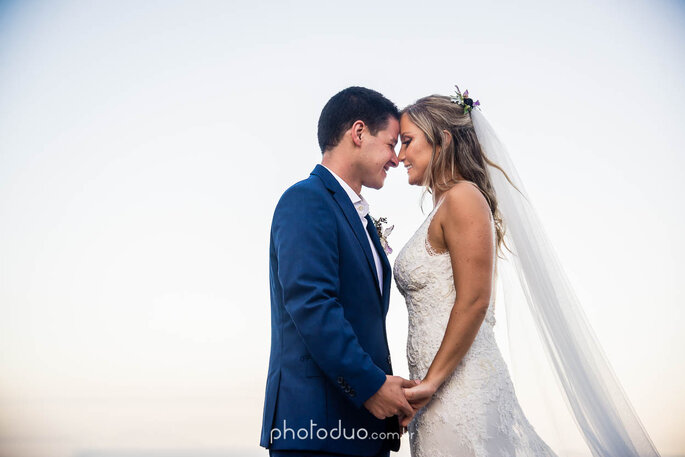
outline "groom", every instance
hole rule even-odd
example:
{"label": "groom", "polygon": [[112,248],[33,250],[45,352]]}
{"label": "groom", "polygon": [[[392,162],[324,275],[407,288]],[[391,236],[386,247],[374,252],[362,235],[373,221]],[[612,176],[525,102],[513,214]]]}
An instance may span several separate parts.
{"label": "groom", "polygon": [[390,266],[369,213],[368,202],[360,195],[362,186],[377,189],[382,188],[388,169],[399,165],[395,149],[399,132],[399,114],[396,106],[378,92],[360,87],[350,87],[333,96],[323,108],[318,125],[318,140],[324,157],[309,177],[286,190],[276,207],[272,222],[270,247],[271,347],[260,445],[269,448],[271,456],[388,456],[390,451],[399,449],[399,417],[406,420],[415,414],[401,389],[415,384],[392,374],[385,324],[389,301],[391,278]]}

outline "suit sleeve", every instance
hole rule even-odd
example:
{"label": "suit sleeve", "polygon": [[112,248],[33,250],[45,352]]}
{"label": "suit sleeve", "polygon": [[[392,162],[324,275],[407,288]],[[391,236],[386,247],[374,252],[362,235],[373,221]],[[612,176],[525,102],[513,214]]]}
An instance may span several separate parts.
{"label": "suit sleeve", "polygon": [[272,229],[278,261],[278,279],[282,285],[284,306],[313,359],[329,379],[337,386],[349,386],[347,396],[358,408],[381,387],[386,379],[386,375],[372,360],[370,356],[361,346],[351,325],[344,315],[343,308],[338,299],[340,283],[339,278],[338,230],[332,210],[325,202],[322,195],[311,189],[293,187],[286,192],[279,203],[274,214]]}

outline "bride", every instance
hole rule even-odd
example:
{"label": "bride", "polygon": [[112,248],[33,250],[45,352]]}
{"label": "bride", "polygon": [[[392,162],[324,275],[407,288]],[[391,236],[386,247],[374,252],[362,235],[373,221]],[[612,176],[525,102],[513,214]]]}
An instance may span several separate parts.
{"label": "bride", "polygon": [[554,456],[558,455],[540,438],[519,405],[509,373],[495,340],[494,296],[498,257],[511,252],[534,322],[565,398],[587,446],[594,456],[658,456],[657,452],[623,392],[591,330],[529,202],[508,155],[474,101],[458,90],[454,97],[433,95],[419,100],[402,111],[400,123],[401,149],[398,157],[407,169],[409,184],[423,186],[433,195],[434,208],[397,256],[394,271],[396,283],[407,303],[409,323],[407,355],[411,379],[417,379],[417,386],[404,390],[408,400],[417,413],[408,425],[412,457],[471,456]]}

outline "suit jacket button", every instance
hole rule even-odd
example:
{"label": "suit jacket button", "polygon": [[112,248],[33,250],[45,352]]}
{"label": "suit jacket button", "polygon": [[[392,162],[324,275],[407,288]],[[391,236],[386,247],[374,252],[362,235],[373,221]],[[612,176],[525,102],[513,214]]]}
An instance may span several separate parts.
{"label": "suit jacket button", "polygon": [[344,382],[344,378],[340,376],[337,379],[338,384],[341,384],[341,386]]}
{"label": "suit jacket button", "polygon": [[351,389],[349,385],[346,385],[344,389],[346,393],[350,393],[351,391]]}
{"label": "suit jacket button", "polygon": [[356,395],[356,393],[353,388],[349,393],[350,397],[355,397]]}

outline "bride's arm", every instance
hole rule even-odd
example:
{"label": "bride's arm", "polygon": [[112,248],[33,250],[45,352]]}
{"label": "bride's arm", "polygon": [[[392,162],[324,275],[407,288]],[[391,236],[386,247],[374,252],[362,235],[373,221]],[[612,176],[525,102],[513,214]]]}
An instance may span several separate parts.
{"label": "bride's arm", "polygon": [[439,212],[441,216],[438,222],[442,230],[444,242],[450,254],[456,297],[441,345],[423,381],[415,387],[404,391],[408,399],[416,409],[424,406],[443,382],[456,368],[473,342],[484,319],[489,305],[491,292],[494,249],[490,219],[490,209],[484,197],[474,186],[464,184],[455,186],[447,192]]}

